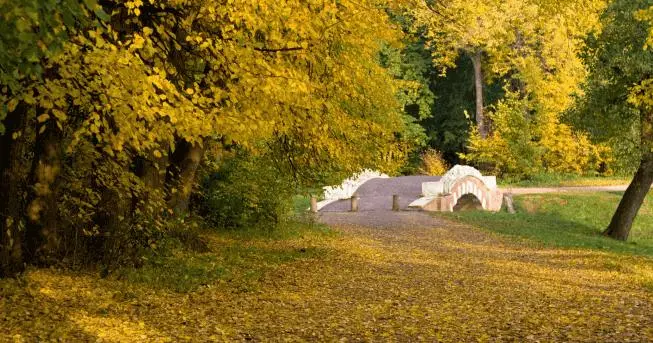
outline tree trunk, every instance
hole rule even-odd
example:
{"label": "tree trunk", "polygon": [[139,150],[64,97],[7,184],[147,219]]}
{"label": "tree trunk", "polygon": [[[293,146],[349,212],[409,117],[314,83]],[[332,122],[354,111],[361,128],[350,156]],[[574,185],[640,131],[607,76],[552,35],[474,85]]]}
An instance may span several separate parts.
{"label": "tree trunk", "polygon": [[15,276],[24,270],[23,242],[24,232],[24,220],[23,216],[24,200],[24,195],[27,171],[25,163],[26,150],[28,145],[25,129],[27,121],[28,105],[20,104],[17,109],[8,115],[4,122],[6,129],[5,134],[0,136],[0,278]]}
{"label": "tree trunk", "polygon": [[166,179],[166,171],[168,166],[169,160],[168,156],[155,157],[152,153],[145,157],[137,157],[135,162],[136,166],[135,173],[142,181],[148,192],[149,193],[158,192],[162,196],[164,192],[164,188]]}
{"label": "tree trunk", "polygon": [[197,143],[192,144],[183,140],[178,143],[175,151],[170,158],[170,165],[168,169],[167,182],[166,188],[169,192],[168,205],[176,214],[182,214],[187,212],[189,207],[189,200],[195,181],[196,173],[204,155],[204,146]]}
{"label": "tree trunk", "polygon": [[639,168],[621,200],[617,209],[612,218],[611,222],[608,227],[604,232],[605,235],[618,240],[627,240],[634,220],[653,182],[653,153],[647,153],[643,155]]}
{"label": "tree trunk", "polygon": [[58,224],[59,220],[56,193],[56,180],[60,172],[64,152],[63,147],[63,133],[54,122],[50,122],[44,131],[37,135],[30,177],[31,192],[29,197],[27,211],[27,222],[25,242],[25,252],[29,262],[44,263],[57,252],[61,238],[58,232]]}
{"label": "tree trunk", "polygon": [[488,132],[485,121],[484,115],[483,92],[483,84],[482,61],[482,52],[479,51],[470,57],[472,61],[474,70],[475,96],[476,94],[476,121],[479,133],[483,139],[488,136]]}

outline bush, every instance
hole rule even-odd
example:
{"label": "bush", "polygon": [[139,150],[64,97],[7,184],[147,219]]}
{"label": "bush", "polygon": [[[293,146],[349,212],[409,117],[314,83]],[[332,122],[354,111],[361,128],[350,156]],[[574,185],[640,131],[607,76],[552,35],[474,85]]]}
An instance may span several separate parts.
{"label": "bush", "polygon": [[419,174],[426,175],[435,176],[444,175],[450,168],[448,164],[444,159],[443,155],[438,151],[434,149],[430,148],[421,154],[421,165],[418,170]]}
{"label": "bush", "polygon": [[534,114],[533,106],[528,99],[520,99],[515,93],[508,93],[505,99],[501,100],[488,115],[492,122],[492,134],[486,138],[481,138],[477,131],[472,133],[468,142],[468,153],[460,154],[462,158],[486,171],[499,175],[506,175],[521,178],[528,178],[536,174],[545,173],[592,174],[610,174],[609,165],[612,161],[610,149],[606,146],[593,144],[584,132],[575,132],[567,125],[560,123],[556,117],[542,113],[538,115]]}
{"label": "bush", "polygon": [[282,175],[270,160],[264,157],[254,157],[241,152],[225,160],[217,171],[207,176],[202,184],[202,188],[198,206],[199,214],[213,227],[226,229],[257,228],[273,230],[292,216],[293,203],[292,198],[294,194],[292,179],[286,175]]}

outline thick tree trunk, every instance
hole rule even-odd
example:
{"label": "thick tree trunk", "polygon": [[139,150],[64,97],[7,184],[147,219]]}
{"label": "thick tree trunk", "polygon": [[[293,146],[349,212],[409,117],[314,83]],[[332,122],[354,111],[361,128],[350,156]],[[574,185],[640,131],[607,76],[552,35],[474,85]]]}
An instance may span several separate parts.
{"label": "thick tree trunk", "polygon": [[617,209],[612,218],[611,222],[608,227],[603,233],[612,238],[620,240],[627,240],[634,220],[653,182],[653,153],[647,153],[643,155],[639,168],[621,200]]}
{"label": "thick tree trunk", "polygon": [[156,157],[151,154],[147,157],[138,157],[136,160],[135,174],[142,180],[144,185],[149,192],[159,192],[163,195],[166,178],[166,171],[168,166],[169,160],[168,156]]}
{"label": "thick tree trunk", "polygon": [[488,136],[488,132],[484,116],[483,91],[483,84],[482,61],[482,53],[480,51],[470,56],[473,64],[474,74],[475,91],[476,101],[476,121],[479,133],[483,139]]}
{"label": "thick tree trunk", "polygon": [[204,155],[204,146],[196,143],[192,144],[182,140],[178,143],[175,151],[170,158],[170,165],[168,169],[166,189],[169,191],[168,206],[177,214],[182,214],[187,212],[189,207],[189,200],[195,181],[196,173]]}
{"label": "thick tree trunk", "polygon": [[28,107],[22,103],[16,110],[8,115],[4,122],[6,130],[5,134],[0,136],[0,277],[11,277],[15,276],[24,270],[23,242],[24,234],[24,220],[23,216],[25,183],[27,172],[25,162],[26,151],[28,144],[25,132],[27,120]]}
{"label": "thick tree trunk", "polygon": [[52,121],[42,133],[37,135],[30,177],[30,184],[32,188],[28,201],[26,234],[25,241],[26,245],[25,252],[29,262],[44,263],[56,253],[59,247],[60,237],[58,230],[58,224],[59,220],[57,204],[56,180],[60,172],[64,152],[63,147],[63,133]]}

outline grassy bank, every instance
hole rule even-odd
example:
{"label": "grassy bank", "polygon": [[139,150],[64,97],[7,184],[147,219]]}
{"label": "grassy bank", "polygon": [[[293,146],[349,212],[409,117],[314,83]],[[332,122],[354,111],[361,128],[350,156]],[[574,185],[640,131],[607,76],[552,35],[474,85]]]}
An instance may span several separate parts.
{"label": "grassy bank", "polygon": [[454,213],[445,215],[446,217],[477,226],[502,234],[525,239],[548,246],[571,248],[585,248],[640,255],[653,256],[653,195],[648,196],[634,225],[628,242],[620,242],[605,237],[600,234],[609,223],[612,215],[622,195],[619,191],[596,193],[524,195],[515,197],[517,214],[480,212],[480,211]]}

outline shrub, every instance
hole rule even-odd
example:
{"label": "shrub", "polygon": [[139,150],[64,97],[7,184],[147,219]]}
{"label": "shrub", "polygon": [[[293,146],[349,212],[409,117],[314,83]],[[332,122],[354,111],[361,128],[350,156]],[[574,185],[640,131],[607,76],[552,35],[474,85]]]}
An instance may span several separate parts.
{"label": "shrub", "polygon": [[293,183],[290,177],[281,174],[271,161],[264,157],[256,157],[243,153],[238,153],[233,157],[226,159],[217,171],[205,177],[199,199],[198,213],[211,225],[217,228],[232,229],[251,228],[274,229],[287,220],[292,214]]}
{"label": "shrub", "polygon": [[429,175],[433,176],[444,175],[450,168],[440,152],[434,149],[430,148],[421,154],[421,165],[418,170],[419,173],[423,175]]}

